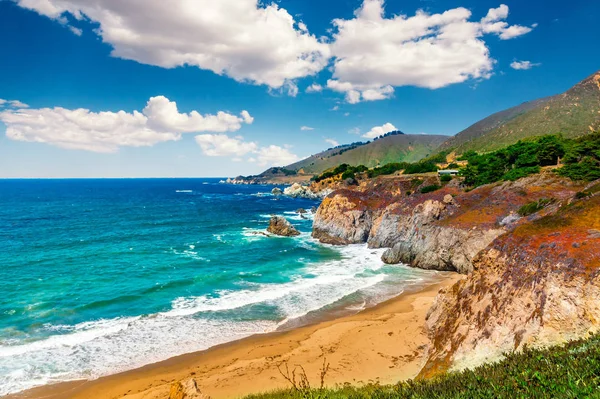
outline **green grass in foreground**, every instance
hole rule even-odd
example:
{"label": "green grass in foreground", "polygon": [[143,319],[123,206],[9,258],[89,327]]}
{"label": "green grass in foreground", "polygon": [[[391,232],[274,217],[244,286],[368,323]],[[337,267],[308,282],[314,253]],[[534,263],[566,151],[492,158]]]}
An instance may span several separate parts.
{"label": "green grass in foreground", "polygon": [[318,399],[357,398],[381,399],[388,398],[411,398],[415,399],[448,398],[600,398],[600,334],[586,340],[576,341],[562,346],[541,350],[531,350],[527,349],[520,353],[507,355],[504,361],[482,366],[472,371],[468,370],[458,373],[450,373],[428,380],[402,382],[396,385],[381,385],[373,384],[361,387],[346,386],[338,389],[293,389],[257,395],[247,396],[248,399],[312,398]]}

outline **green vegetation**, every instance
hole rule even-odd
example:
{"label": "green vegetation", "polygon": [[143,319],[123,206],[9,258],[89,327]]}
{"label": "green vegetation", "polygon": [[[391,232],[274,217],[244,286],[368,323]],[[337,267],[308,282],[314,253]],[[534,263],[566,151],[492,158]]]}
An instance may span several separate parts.
{"label": "green vegetation", "polygon": [[574,140],[570,140],[566,148],[563,163],[566,165],[557,172],[561,175],[570,178],[573,180],[581,180],[590,181],[600,179],[600,132],[597,132]]}
{"label": "green vegetation", "polygon": [[561,175],[576,180],[592,180],[600,178],[600,133],[594,133],[575,139],[567,139],[560,135],[549,135],[516,143],[503,149],[485,154],[478,154],[474,151],[470,151],[463,154],[463,158],[469,161],[469,165],[461,170],[461,174],[465,177],[465,184],[469,186],[478,186],[499,181],[513,181],[539,172],[541,167],[546,166],[556,165],[561,157],[564,166],[556,171]]}
{"label": "green vegetation", "polygon": [[438,185],[429,185],[429,186],[422,187],[420,191],[423,195],[424,194],[436,191],[442,187]]}
{"label": "green vegetation", "polygon": [[554,199],[539,199],[541,200],[531,202],[527,204],[522,206],[517,212],[522,216],[528,216],[537,212],[541,210],[550,204],[554,202]]}
{"label": "green vegetation", "polygon": [[347,164],[342,164],[331,170],[327,171],[318,176],[317,176],[312,179],[316,182],[319,182],[328,178],[331,178],[342,174],[342,179],[355,178],[355,174],[364,172],[368,170],[367,166],[361,165],[354,167]]}
{"label": "green vegetation", "polygon": [[423,173],[436,172],[438,169],[435,163],[430,161],[419,161],[421,162],[411,163],[404,162],[398,163],[390,163],[383,166],[372,169],[368,171],[368,176],[371,178],[383,175],[390,175],[402,170],[404,171],[404,174],[412,174]]}
{"label": "green vegetation", "polygon": [[[320,388],[311,390],[307,377],[301,380],[306,382],[292,389],[247,397],[250,399],[308,399],[312,398],[327,399],[400,399],[404,398],[420,399],[521,398],[600,398],[600,336],[596,335],[586,340],[575,341],[562,346],[539,350],[526,349],[520,353],[507,354],[503,361],[484,365],[475,369],[456,373],[449,373],[432,379],[402,382],[395,385],[370,384],[365,386],[355,387],[348,385],[335,389]],[[321,371],[321,380],[326,377]]]}
{"label": "green vegetation", "polygon": [[440,177],[440,181],[443,183],[446,183],[451,181],[452,180],[452,176],[450,175],[443,175]]}

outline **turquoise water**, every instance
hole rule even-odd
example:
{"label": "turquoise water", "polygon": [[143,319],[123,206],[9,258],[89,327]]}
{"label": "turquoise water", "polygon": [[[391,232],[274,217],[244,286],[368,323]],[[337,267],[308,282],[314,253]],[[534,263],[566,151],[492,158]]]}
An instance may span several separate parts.
{"label": "turquoise water", "polygon": [[[311,214],[306,221],[294,213],[297,208],[319,206],[313,201],[272,196],[270,186],[237,186],[220,184],[214,179],[126,179],[118,180],[0,180],[0,395],[48,383],[85,378],[93,378],[122,371],[258,333],[273,331],[286,325],[313,320],[328,313],[356,311],[402,292],[408,286],[418,284],[432,277],[432,273],[398,266],[384,266],[380,260],[381,250],[368,250],[364,245],[337,248],[320,244],[310,238]],[[270,238],[254,234],[266,229],[271,214],[285,215],[303,234],[294,238]]]}

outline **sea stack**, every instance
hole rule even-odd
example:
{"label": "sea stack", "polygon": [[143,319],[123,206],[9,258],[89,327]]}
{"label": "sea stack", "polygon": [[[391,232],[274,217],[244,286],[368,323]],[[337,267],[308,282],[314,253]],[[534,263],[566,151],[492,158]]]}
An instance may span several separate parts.
{"label": "sea stack", "polygon": [[267,229],[268,232],[276,235],[289,237],[296,236],[300,235],[300,232],[289,222],[285,218],[281,216],[272,216],[270,222],[269,226]]}

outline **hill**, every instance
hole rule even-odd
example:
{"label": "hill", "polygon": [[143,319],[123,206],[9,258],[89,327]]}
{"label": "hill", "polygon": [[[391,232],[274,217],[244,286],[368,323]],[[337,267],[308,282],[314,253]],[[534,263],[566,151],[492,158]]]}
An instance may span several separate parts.
{"label": "hill", "polygon": [[596,130],[600,129],[600,71],[593,74],[564,93],[557,95],[525,103],[515,107],[494,114],[478,122],[454,136],[441,145],[440,149],[444,150],[452,148],[459,154],[472,150],[483,152],[495,150],[529,137],[560,133],[567,137],[578,137]]}
{"label": "hill", "polygon": [[366,143],[356,143],[349,145],[337,147],[317,154],[293,164],[286,166],[285,169],[299,171],[310,174],[319,174],[326,170],[342,164],[347,164],[352,166],[365,165],[369,168],[393,162],[414,162],[433,154],[448,136],[436,135],[424,135],[394,134]]}

